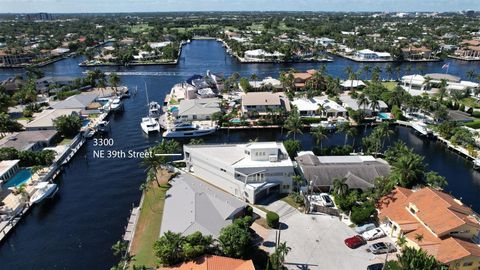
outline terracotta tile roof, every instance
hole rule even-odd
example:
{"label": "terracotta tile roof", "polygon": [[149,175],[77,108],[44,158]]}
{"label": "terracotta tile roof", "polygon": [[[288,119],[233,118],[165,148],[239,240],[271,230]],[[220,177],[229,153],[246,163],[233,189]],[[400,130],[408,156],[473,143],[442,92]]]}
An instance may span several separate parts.
{"label": "terracotta tile roof", "polygon": [[431,52],[431,50],[425,47],[417,47],[411,46],[409,47],[400,49],[404,52],[417,52],[415,53],[424,52]]}
{"label": "terracotta tile roof", "polygon": [[172,267],[167,267],[156,269],[159,270],[255,270],[252,260],[246,260],[236,259],[225,257],[212,255],[208,255],[200,258],[195,261],[188,262]]}
{"label": "terracotta tile roof", "polygon": [[480,40],[463,40],[461,44],[464,45],[479,46],[480,44]]}
{"label": "terracotta tile roof", "polygon": [[[450,195],[435,189],[429,188],[424,188],[414,192],[404,188],[397,187],[394,191],[380,199],[377,205],[380,218],[387,218],[399,224],[402,232],[406,238],[415,243],[424,250],[435,257],[441,262],[447,264],[468,256],[475,256],[480,257],[480,246],[474,243],[452,237],[447,233],[452,230],[466,224],[476,227],[480,227],[480,223],[475,219],[473,210],[465,206]],[[416,217],[407,209],[410,203],[414,204],[417,209]],[[421,241],[417,240],[419,234],[422,238]]]}
{"label": "terracotta tile roof", "polygon": [[450,237],[442,241],[438,248],[437,254],[436,258],[441,262],[447,264],[451,262],[455,261],[468,256],[473,256],[480,257],[480,249],[479,245],[463,240],[455,238]]}
{"label": "terracotta tile roof", "polygon": [[309,80],[312,76],[313,75],[307,72],[302,72],[300,73],[293,73],[294,78],[295,80],[299,79],[297,80],[302,80],[304,81]]}

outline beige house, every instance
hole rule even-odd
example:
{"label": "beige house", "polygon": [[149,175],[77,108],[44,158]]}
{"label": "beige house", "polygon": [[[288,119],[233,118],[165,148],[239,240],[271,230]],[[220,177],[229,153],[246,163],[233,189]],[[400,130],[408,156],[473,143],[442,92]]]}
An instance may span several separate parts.
{"label": "beige house", "polygon": [[282,93],[260,92],[250,92],[242,96],[241,104],[242,114],[251,117],[266,115],[270,113],[278,113],[282,111],[290,112],[291,108],[290,103],[287,97]]}
{"label": "beige house", "polygon": [[408,246],[422,249],[433,256],[441,263],[449,266],[449,269],[470,270],[478,270],[480,265],[480,222],[477,213],[452,196],[441,191],[427,187],[415,191],[405,188],[397,187],[394,191],[380,199],[378,204],[379,218],[388,229],[387,233],[393,237],[405,237]]}

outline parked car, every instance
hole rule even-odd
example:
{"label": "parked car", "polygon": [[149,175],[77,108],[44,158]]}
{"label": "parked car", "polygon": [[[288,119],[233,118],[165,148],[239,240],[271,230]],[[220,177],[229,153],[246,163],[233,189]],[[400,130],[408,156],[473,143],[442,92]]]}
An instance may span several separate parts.
{"label": "parked car", "polygon": [[327,193],[321,193],[320,195],[323,205],[327,207],[333,207],[335,206],[334,203],[331,198]]}
{"label": "parked car", "polygon": [[344,242],[349,248],[355,249],[361,246],[366,244],[366,240],[361,236],[359,235],[355,235],[355,236],[345,239]]}
{"label": "parked car", "polygon": [[371,244],[367,249],[367,251],[369,251],[373,253],[374,254],[380,254],[394,252],[396,251],[396,247],[391,243],[382,242],[378,242],[378,243]]}
{"label": "parked car", "polygon": [[363,233],[362,236],[364,239],[368,241],[377,239],[385,236],[386,235],[383,231],[383,230],[379,228],[374,228],[376,229],[369,230]]}
{"label": "parked car", "polygon": [[384,265],[383,263],[377,263],[375,264],[369,265],[367,268],[367,270],[382,270]]}
{"label": "parked car", "polygon": [[361,234],[365,232],[376,228],[376,225],[373,223],[365,223],[367,224],[360,225],[355,228],[355,232],[359,234]]}

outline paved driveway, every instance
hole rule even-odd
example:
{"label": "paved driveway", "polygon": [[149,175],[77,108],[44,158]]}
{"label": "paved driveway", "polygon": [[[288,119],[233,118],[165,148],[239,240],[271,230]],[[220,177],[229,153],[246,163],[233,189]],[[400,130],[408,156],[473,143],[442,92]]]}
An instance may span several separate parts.
{"label": "paved driveway", "polygon": [[[297,211],[292,208],[289,211],[284,202],[278,201],[266,207],[270,210],[280,210],[279,215],[281,216],[280,221],[286,225],[281,232],[281,242],[285,241],[292,249],[286,258],[286,266],[290,269],[300,269],[304,270],[309,269],[335,270],[348,269],[365,269],[368,265],[379,262],[383,262],[385,255],[374,255],[366,251],[366,247],[373,242],[354,250],[347,247],[344,243],[344,239],[354,235],[353,229],[349,227],[337,218],[325,215],[306,215]],[[273,252],[272,244],[275,238],[275,231],[271,230],[264,244]],[[376,241],[389,241],[386,237]]]}

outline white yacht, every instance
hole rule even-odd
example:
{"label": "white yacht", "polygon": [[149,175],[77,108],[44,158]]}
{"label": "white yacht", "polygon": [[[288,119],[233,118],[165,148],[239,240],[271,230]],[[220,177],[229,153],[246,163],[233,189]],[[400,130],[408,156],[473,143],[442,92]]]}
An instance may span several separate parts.
{"label": "white yacht", "polygon": [[149,134],[152,132],[160,132],[160,126],[156,119],[150,116],[146,117],[144,117],[142,118],[141,127],[144,133]]}
{"label": "white yacht", "polygon": [[108,132],[109,125],[109,121],[101,121],[97,124],[96,128],[98,132],[104,133]]}
{"label": "white yacht", "polygon": [[51,197],[57,192],[58,188],[57,184],[45,182],[42,182],[38,184],[34,187],[37,189],[31,197],[30,200],[30,204],[34,204],[40,202],[46,198]]}
{"label": "white yacht", "polygon": [[121,109],[122,109],[123,104],[122,103],[120,98],[119,97],[115,97],[115,99],[114,97],[110,104],[110,109],[113,111],[117,111]]}
{"label": "white yacht", "polygon": [[161,114],[161,107],[158,102],[154,101],[153,101],[149,103],[149,114],[150,116],[158,118]]}
{"label": "white yacht", "polygon": [[183,138],[196,137],[205,136],[213,133],[217,130],[217,126],[212,124],[208,125],[209,124],[195,123],[176,123],[175,125],[169,126],[162,136],[165,138]]}

